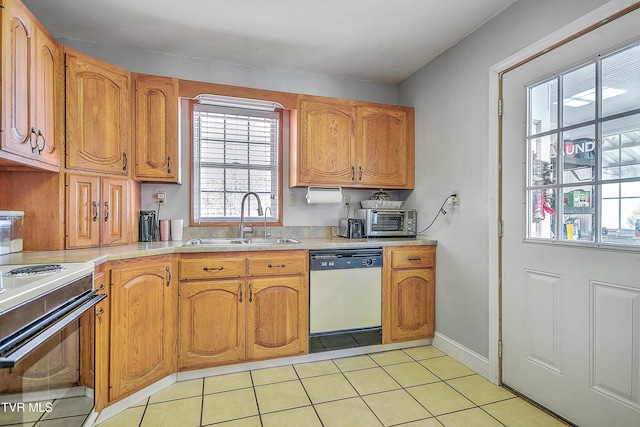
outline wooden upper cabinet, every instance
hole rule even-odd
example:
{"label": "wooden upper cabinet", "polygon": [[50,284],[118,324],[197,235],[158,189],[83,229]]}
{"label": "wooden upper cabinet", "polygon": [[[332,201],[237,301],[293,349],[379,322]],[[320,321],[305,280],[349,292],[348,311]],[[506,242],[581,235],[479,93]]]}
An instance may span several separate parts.
{"label": "wooden upper cabinet", "polygon": [[57,134],[62,127],[61,118],[62,110],[56,103],[63,98],[59,92],[63,84],[61,70],[62,65],[60,49],[58,44],[19,1],[4,1],[2,13],[2,125],[2,149],[0,156],[12,162],[50,171],[59,171],[60,163],[59,138]]}
{"label": "wooden upper cabinet", "polygon": [[40,161],[59,167],[61,162],[63,131],[64,127],[62,123],[63,111],[63,72],[62,51],[55,39],[43,31],[36,31],[36,37],[33,86],[32,107],[33,129],[36,133],[31,136],[36,138],[37,153]]}
{"label": "wooden upper cabinet", "polygon": [[399,187],[414,188],[414,147],[412,142],[413,117],[411,110],[406,108],[392,107],[371,107],[363,106],[358,108],[359,136],[357,149],[359,161],[357,175],[358,183],[370,187],[382,188]]}
{"label": "wooden upper cabinet", "polygon": [[355,175],[356,153],[355,137],[356,133],[356,110],[354,105],[336,100],[303,99],[299,103],[299,119],[297,153],[295,166],[291,168],[291,182],[298,186],[313,185],[342,185],[346,183],[352,183]]}
{"label": "wooden upper cabinet", "polygon": [[179,141],[178,134],[178,79],[138,74],[134,74],[135,106],[135,160],[134,179],[141,181],[180,183]]}
{"label": "wooden upper cabinet", "polygon": [[130,72],[70,49],[66,49],[66,168],[128,176],[131,165],[130,152],[131,127],[130,110]]}
{"label": "wooden upper cabinet", "polygon": [[101,187],[102,217],[101,244],[102,246],[128,243],[129,233],[129,223],[128,219],[129,205],[129,181],[121,178],[102,178]]}
{"label": "wooden upper cabinet", "polygon": [[131,183],[128,179],[119,177],[102,177],[82,174],[68,173],[66,177],[67,197],[66,248],[83,248],[122,244],[129,243],[131,223],[129,216],[130,204],[132,197],[130,187]]}
{"label": "wooden upper cabinet", "polygon": [[298,105],[298,122],[297,135],[291,138],[291,154],[290,177],[291,186],[333,185],[357,188],[414,188],[414,108],[407,107],[367,103],[347,100],[309,96],[301,96]]}

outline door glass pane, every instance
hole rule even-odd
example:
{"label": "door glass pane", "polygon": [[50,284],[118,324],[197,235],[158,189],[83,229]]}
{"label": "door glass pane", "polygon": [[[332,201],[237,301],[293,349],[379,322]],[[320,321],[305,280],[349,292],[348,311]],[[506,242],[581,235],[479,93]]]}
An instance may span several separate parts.
{"label": "door glass pane", "polygon": [[604,117],[640,108],[640,64],[640,46],[635,46],[605,58],[602,61],[602,112]]}
{"label": "door glass pane", "polygon": [[563,132],[563,166],[564,170],[563,177],[563,183],[574,183],[589,182],[594,179],[595,167],[595,127],[591,125]]}
{"label": "door glass pane", "polygon": [[563,78],[563,127],[595,119],[596,92],[595,85],[595,64],[592,63],[588,65],[566,74]]}
{"label": "door glass pane", "polygon": [[553,184],[557,183],[557,178],[556,174],[557,170],[557,134],[553,134],[542,137],[532,139],[530,148],[531,158],[529,163],[531,166],[529,179],[531,186],[537,186]]}
{"label": "door glass pane", "polygon": [[570,240],[595,241],[594,231],[595,217],[595,211],[593,203],[594,186],[583,186],[579,187],[563,188],[563,217],[562,240]]}
{"label": "door glass pane", "polygon": [[640,115],[633,115],[610,121],[604,122],[602,126],[602,175],[604,180],[627,178],[640,178]]}
{"label": "door glass pane", "polygon": [[558,103],[558,78],[553,79],[530,88],[530,122],[529,135],[534,135],[545,132],[550,130],[557,129]]}
{"label": "door glass pane", "polygon": [[538,190],[532,190],[528,192],[528,196],[529,204],[532,208],[528,216],[528,237],[533,238],[545,238],[547,239],[555,237],[556,201],[555,189],[540,189]]}

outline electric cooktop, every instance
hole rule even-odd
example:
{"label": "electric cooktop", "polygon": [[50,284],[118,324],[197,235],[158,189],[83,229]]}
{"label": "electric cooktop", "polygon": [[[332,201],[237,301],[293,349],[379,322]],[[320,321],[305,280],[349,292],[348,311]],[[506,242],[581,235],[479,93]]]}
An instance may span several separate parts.
{"label": "electric cooktop", "polygon": [[77,279],[92,274],[94,267],[93,263],[84,262],[80,263],[60,263],[25,265],[0,265],[0,314],[26,302],[72,282]]}

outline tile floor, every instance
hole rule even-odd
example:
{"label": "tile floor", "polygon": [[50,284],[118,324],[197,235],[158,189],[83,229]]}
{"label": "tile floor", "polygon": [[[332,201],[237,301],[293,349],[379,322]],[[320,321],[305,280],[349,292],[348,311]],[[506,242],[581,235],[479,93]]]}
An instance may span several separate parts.
{"label": "tile floor", "polygon": [[236,373],[180,382],[176,383],[100,424],[99,427],[197,426],[240,427],[306,427],[403,426],[407,427],[464,426],[482,427],[487,426],[565,426],[565,424],[501,387],[496,386],[431,345],[400,350]]}

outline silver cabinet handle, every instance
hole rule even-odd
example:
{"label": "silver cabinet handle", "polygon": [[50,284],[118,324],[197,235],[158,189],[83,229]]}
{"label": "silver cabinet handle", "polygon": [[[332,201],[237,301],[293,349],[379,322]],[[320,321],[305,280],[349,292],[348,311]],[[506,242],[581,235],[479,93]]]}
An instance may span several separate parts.
{"label": "silver cabinet handle", "polygon": [[252,297],[253,293],[253,288],[252,284],[249,284],[249,302],[251,303],[253,299]]}
{"label": "silver cabinet handle", "polygon": [[286,264],[282,263],[284,264],[268,264],[268,268],[285,268],[286,266]]}
{"label": "silver cabinet handle", "polygon": [[202,268],[204,269],[202,270],[207,271],[220,271],[224,269],[224,267],[223,266],[215,267],[206,267],[206,266]]}
{"label": "silver cabinet handle", "polygon": [[97,202],[93,201],[92,204],[94,212],[93,214],[93,218],[92,218],[94,222],[97,221],[98,213],[98,209]]}
{"label": "silver cabinet handle", "polygon": [[172,167],[171,169],[172,164],[172,160],[171,156],[167,156],[167,173],[170,174],[172,173]]}
{"label": "silver cabinet handle", "polygon": [[104,222],[109,221],[110,213],[110,209],[109,202],[104,202],[105,210],[105,215]]}
{"label": "silver cabinet handle", "polygon": [[167,277],[166,286],[169,287],[171,282],[172,277],[171,273],[170,268],[169,266],[166,266],[165,270],[167,274]]}
{"label": "silver cabinet handle", "polygon": [[243,287],[242,283],[240,284],[239,285],[239,301],[240,303],[243,302]]}

